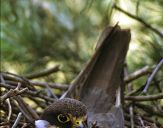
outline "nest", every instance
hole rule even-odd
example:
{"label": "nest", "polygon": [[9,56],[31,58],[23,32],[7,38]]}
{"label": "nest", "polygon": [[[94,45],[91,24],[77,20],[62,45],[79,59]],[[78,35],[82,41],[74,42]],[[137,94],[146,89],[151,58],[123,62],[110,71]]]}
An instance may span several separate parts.
{"label": "nest", "polygon": [[[17,127],[24,128],[34,127],[34,121],[39,118],[40,115],[47,105],[53,104],[54,99],[61,96],[68,88],[68,86],[61,84],[49,83],[31,80],[27,78],[10,73],[6,72],[1,72],[1,122],[0,124],[1,128],[7,128],[11,127],[13,128]],[[162,110],[163,107],[159,106],[160,104],[158,99],[163,98],[163,94],[146,96],[136,96],[144,87],[142,86],[136,90],[132,90],[125,96],[124,105],[125,127],[132,127],[130,126],[139,127],[145,127],[154,128],[161,127],[161,122],[158,118],[163,118],[163,114]],[[124,78],[125,83],[128,84],[132,81],[138,79],[140,76],[149,74],[155,68],[149,68],[145,67],[145,68],[139,70],[129,75]],[[144,101],[153,102],[154,106],[142,104],[140,101]],[[54,94],[52,91],[58,89],[59,94]],[[158,81],[157,86],[161,86]],[[31,75],[30,78],[34,78]],[[42,76],[46,76],[46,74]]]}

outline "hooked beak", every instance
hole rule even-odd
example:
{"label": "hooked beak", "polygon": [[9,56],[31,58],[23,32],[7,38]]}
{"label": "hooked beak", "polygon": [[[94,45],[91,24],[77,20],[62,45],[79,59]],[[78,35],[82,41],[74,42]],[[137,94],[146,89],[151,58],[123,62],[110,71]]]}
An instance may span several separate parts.
{"label": "hooked beak", "polygon": [[84,128],[84,125],[82,124],[79,125],[74,127],[77,128]]}
{"label": "hooked beak", "polygon": [[75,117],[72,118],[73,128],[86,128],[85,119],[86,121],[86,116],[84,116],[82,117],[77,118]]}
{"label": "hooked beak", "polygon": [[84,128],[84,126],[85,126],[83,121],[79,121],[75,124],[74,128]]}

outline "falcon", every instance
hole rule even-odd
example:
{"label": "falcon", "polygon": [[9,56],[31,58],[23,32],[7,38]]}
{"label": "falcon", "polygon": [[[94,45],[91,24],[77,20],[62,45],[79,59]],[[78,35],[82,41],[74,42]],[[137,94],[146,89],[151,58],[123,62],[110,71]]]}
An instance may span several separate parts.
{"label": "falcon", "polygon": [[[106,27],[102,33],[97,44],[95,52],[92,57],[68,89],[62,96],[63,99],[57,101],[52,105],[47,108],[44,112],[41,118],[44,122],[42,123],[36,121],[36,124],[43,124],[49,125],[49,124],[53,126],[53,124],[59,128],[88,128],[88,127],[83,124],[84,120],[88,126],[92,126],[90,128],[124,128],[124,119],[123,110],[121,106],[121,93],[124,91],[121,91],[120,86],[124,85],[123,76],[123,70],[125,59],[129,45],[129,42],[131,38],[130,29],[121,29],[117,24],[113,27]],[[50,128],[48,127],[36,127],[39,128]],[[73,98],[73,99],[68,99],[65,97]],[[77,99],[81,101],[72,100],[74,99]],[[86,110],[85,104],[88,108]],[[87,121],[85,120],[87,115]],[[79,102],[82,101],[83,103]]]}
{"label": "falcon", "polygon": [[36,128],[84,128],[85,124],[84,122],[86,121],[87,115],[87,109],[85,105],[81,102],[77,100],[69,98],[64,98],[62,99],[58,99],[54,101],[54,103],[47,107],[42,114],[40,120],[35,121]]}

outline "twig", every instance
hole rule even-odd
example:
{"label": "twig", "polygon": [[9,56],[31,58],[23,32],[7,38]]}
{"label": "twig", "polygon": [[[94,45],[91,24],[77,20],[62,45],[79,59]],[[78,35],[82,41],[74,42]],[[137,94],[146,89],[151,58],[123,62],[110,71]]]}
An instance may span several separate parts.
{"label": "twig", "polygon": [[8,98],[19,95],[28,90],[28,88],[25,88],[21,90],[19,90],[21,86],[19,82],[18,85],[15,89],[11,89],[6,93],[2,96],[0,98],[1,102],[2,102]]}
{"label": "twig", "polygon": [[[30,85],[35,86],[46,87],[46,84],[49,84],[47,85],[51,87],[49,88],[52,88],[62,90],[67,90],[69,85],[56,83],[44,82],[37,81],[33,80],[35,81],[29,80]],[[16,81],[8,80],[4,81],[8,84],[12,85],[16,85],[18,83]]]}
{"label": "twig", "polygon": [[146,66],[128,75],[126,75],[124,79],[125,83],[128,83],[144,75],[146,75],[153,72],[151,71],[153,70],[155,66],[150,67]]}
{"label": "twig", "polygon": [[160,86],[159,84],[162,80],[161,81],[157,80],[156,79],[155,77],[154,79],[153,82],[154,80],[154,85],[155,85],[159,93],[162,93],[163,91]]}
{"label": "twig", "polygon": [[[26,90],[28,91],[24,91],[26,92],[22,94],[25,95],[26,93],[27,97],[29,95],[41,98],[42,99],[52,102],[54,101],[54,99],[40,93],[39,92],[41,91],[36,91]],[[14,89],[16,87],[8,84],[6,84],[0,83],[1,86],[7,88],[8,89],[12,89],[10,88]]]}
{"label": "twig", "polygon": [[119,7],[118,7],[115,3],[113,7],[119,11],[125,14],[133,19],[134,19],[138,21],[143,24],[143,25],[151,30],[157,34],[162,38],[163,38],[163,35],[160,31],[153,27],[149,24],[144,21],[144,20],[139,17],[135,16],[124,10]]}
{"label": "twig", "polygon": [[130,105],[129,110],[130,116],[131,128],[134,128],[134,118],[133,105]]}
{"label": "twig", "polygon": [[161,60],[154,70],[151,75],[148,79],[145,87],[143,91],[143,93],[146,93],[149,86],[155,75],[159,69],[162,65],[163,63],[163,59],[161,59]]}
{"label": "twig", "polygon": [[5,83],[5,81],[3,77],[2,73],[0,73],[1,81],[3,83]]}
{"label": "twig", "polygon": [[28,128],[28,124],[26,123],[25,122],[21,128]]}
{"label": "twig", "polygon": [[146,114],[156,115],[160,117],[163,117],[163,113],[159,111],[157,111],[159,110],[155,108],[151,105],[152,106],[138,103],[135,103],[135,105],[136,107],[141,109],[146,112],[148,113]]}
{"label": "twig", "polygon": [[[135,115],[134,122],[134,128],[139,128],[141,127],[137,127],[139,123],[138,124],[137,117]],[[125,120],[130,121],[130,117],[131,118],[129,114],[128,113],[124,113]],[[129,124],[130,127],[128,128],[131,128],[131,121]]]}
{"label": "twig", "polygon": [[7,119],[9,122],[12,114],[12,109],[9,97],[6,101],[8,105],[8,114]]}
{"label": "twig", "polygon": [[[155,123],[158,127],[159,128],[160,128],[161,124],[160,123],[153,120],[148,117],[143,116],[145,115],[140,114],[144,122],[147,123],[148,121],[148,125],[150,123],[151,124]],[[135,127],[134,128],[143,128],[141,127],[140,126],[140,121],[138,120],[138,116],[135,116],[135,120],[134,118],[135,123]],[[124,113],[125,119],[125,120],[129,121],[130,119],[130,115],[126,113]],[[130,127],[128,128],[131,128],[131,125],[130,123],[128,124]],[[148,128],[152,128],[154,127],[150,127]],[[139,114],[138,113],[138,115],[139,115]],[[125,121],[125,123],[126,123],[126,122]],[[139,127],[137,127],[137,126],[138,126]]]}
{"label": "twig", "polygon": [[17,100],[17,97],[14,97],[15,105],[17,101],[18,106],[17,104],[17,106],[19,109],[27,119],[31,122],[35,121],[34,120],[32,117],[26,109],[26,106],[25,108],[21,101]]}
{"label": "twig", "polygon": [[[5,82],[11,84],[16,84],[13,82],[20,82],[26,85],[29,89],[34,90],[35,90],[34,87],[33,86],[36,86],[46,87],[46,83],[47,84],[52,88],[63,90],[67,90],[68,89],[68,85],[62,84],[51,83],[45,82],[35,81],[29,80],[20,76],[18,76],[18,75],[6,72],[1,72],[1,76],[3,76],[5,80]],[[32,86],[28,86],[30,85],[34,85]]]}
{"label": "twig", "polygon": [[[125,120],[125,125],[126,127],[124,128],[131,128],[131,126],[130,122],[129,122]],[[137,125],[136,124],[134,128],[141,128]]]}
{"label": "twig", "polygon": [[29,81],[32,85],[41,86],[42,87],[46,87],[46,85],[48,85],[52,88],[63,90],[67,90],[68,89],[68,85],[62,84],[49,83],[43,82],[33,81]]}
{"label": "twig", "polygon": [[39,101],[39,99],[30,95],[28,97],[33,101],[40,107],[42,108],[46,108],[47,106],[47,105],[44,101],[43,102],[41,98]]}
{"label": "twig", "polygon": [[[143,85],[138,88],[128,93],[127,96],[136,95],[140,94],[144,88],[146,86],[144,85]],[[157,86],[155,87],[158,88],[159,93],[162,93],[162,91],[158,84],[159,82],[160,84],[162,80],[158,80],[157,83],[154,81],[155,83],[152,84]]]}
{"label": "twig", "polygon": [[[36,111],[34,111],[31,107],[29,107],[29,105],[24,102],[24,100],[20,96],[17,96],[13,98],[16,100],[19,105],[20,106],[21,110],[23,112],[23,114],[25,113],[26,115],[28,115],[28,117],[31,117],[29,118],[30,121],[33,121],[33,120],[39,119],[39,117],[38,114],[36,113]],[[23,111],[22,110],[23,110]]]}
{"label": "twig", "polygon": [[[4,126],[4,127],[2,127],[2,128],[8,128],[9,127],[9,122],[2,122],[0,123],[0,126]],[[1,122],[3,119],[1,118]],[[6,126],[6,125],[8,125]],[[6,126],[6,127],[5,126]],[[8,126],[8,127],[7,127]],[[0,128],[1,128],[1,127]]]}
{"label": "twig", "polygon": [[141,96],[125,96],[125,100],[139,101],[149,101],[161,99],[163,98],[163,93],[159,93],[161,94],[155,95]]}
{"label": "twig", "polygon": [[48,84],[46,84],[47,92],[49,97],[51,97],[51,96],[55,99],[59,99],[57,97],[52,91]]}
{"label": "twig", "polygon": [[[131,123],[131,128],[134,128],[135,126],[134,125],[135,123],[134,123],[134,112],[133,112],[133,104],[132,104],[129,106],[130,122]],[[131,92],[133,90],[132,83],[129,83],[127,85],[128,88],[127,89],[128,89],[128,92]],[[124,74],[126,78],[126,76],[130,76],[128,75],[128,68],[127,65],[124,67]],[[135,74],[137,74],[136,72]],[[132,77],[129,77],[132,78]],[[131,76],[133,76],[131,75]]]}
{"label": "twig", "polygon": [[54,66],[53,68],[49,69],[47,69],[38,73],[28,74],[30,75],[25,75],[24,77],[28,79],[32,79],[41,77],[46,76],[52,73],[59,71],[59,65]]}
{"label": "twig", "polygon": [[144,123],[141,117],[142,116],[138,116],[138,120],[139,119],[141,124],[143,128],[145,127]]}
{"label": "twig", "polygon": [[[155,123],[159,128],[160,128],[161,124],[153,119],[150,118],[148,114],[148,117],[144,115],[141,111],[138,111],[134,110],[135,115],[137,115],[141,116],[142,120],[143,118],[144,123],[148,123],[147,122],[151,124]],[[139,122],[138,116],[135,116],[134,120],[135,124],[134,123],[135,127],[134,128],[137,126],[135,125],[140,125],[140,120]],[[124,113],[125,119],[125,120],[129,121],[130,120],[130,116],[127,111]],[[151,113],[151,116],[153,116],[153,113]],[[143,107],[142,110],[144,110]],[[147,112],[150,113],[150,112],[151,111]],[[141,126],[137,127],[140,128],[140,127]],[[152,126],[151,128],[153,128]]]}
{"label": "twig", "polygon": [[[15,105],[11,97],[10,100],[10,101],[12,109],[12,114],[15,113],[13,114],[19,113],[19,110]],[[5,111],[6,112],[8,112],[8,106],[7,102],[2,103],[4,104],[0,104],[0,108]],[[6,99],[6,101],[7,101],[7,100]],[[2,109],[2,108],[3,108],[4,109]],[[7,115],[7,114],[6,113],[6,115]],[[6,117],[6,119],[7,119],[7,118]]]}
{"label": "twig", "polygon": [[34,90],[36,89],[32,86],[31,85],[28,79],[25,78],[21,76],[19,76],[15,74],[7,72],[1,72],[0,74],[3,75],[4,79],[7,80],[12,80],[18,82],[19,82],[23,85],[24,85],[30,89],[33,90]]}
{"label": "twig", "polygon": [[20,112],[17,117],[17,118],[12,127],[12,128],[16,128],[18,124],[21,119],[22,115],[22,113]]}
{"label": "twig", "polygon": [[135,95],[139,93],[141,92],[139,91],[142,91],[144,89],[145,85],[140,86],[139,88],[132,91],[127,94],[127,96],[130,96]]}

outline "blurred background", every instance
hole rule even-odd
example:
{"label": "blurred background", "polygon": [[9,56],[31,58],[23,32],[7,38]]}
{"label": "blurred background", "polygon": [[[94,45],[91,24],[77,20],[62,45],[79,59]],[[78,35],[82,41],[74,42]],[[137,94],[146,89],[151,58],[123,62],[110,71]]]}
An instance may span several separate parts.
{"label": "blurred background", "polygon": [[[142,89],[153,70],[163,57],[163,0],[1,0],[0,8],[1,10],[1,20],[0,24],[1,32],[1,59],[0,61],[1,71],[17,74],[20,76],[28,76],[34,73],[36,74],[50,69],[51,73],[47,74],[42,77],[35,77],[38,81],[29,81],[35,85],[39,85],[35,91],[36,92],[44,91],[48,87],[46,82],[50,83],[54,83],[58,86],[52,90],[59,96],[63,93],[83,68],[94,52],[95,47],[99,37],[104,28],[109,25],[113,26],[118,22],[122,29],[130,29],[132,36],[126,60],[126,67],[127,76],[132,76],[136,71],[140,71],[141,77],[137,78],[126,83],[126,87],[124,92],[125,96],[136,95],[142,95]],[[132,113],[131,108],[137,103],[137,108],[134,107],[134,113],[144,119],[145,117],[149,120],[153,119],[159,127],[163,122],[163,99],[159,100],[153,101],[146,101],[141,104],[131,101],[132,102],[125,101],[124,108],[125,120],[132,122],[133,118],[127,113]],[[163,69],[162,67],[154,77],[147,92],[147,95],[154,95],[162,94],[163,90]],[[31,96],[28,94],[23,97],[25,101],[29,104],[39,113],[46,107],[47,100],[42,98],[47,93],[41,92],[44,94],[41,98],[37,95]],[[2,78],[1,79],[1,87],[2,85],[3,94],[9,89],[4,89]],[[9,79],[10,85],[14,85],[17,86],[17,82],[15,83]],[[2,104],[4,112],[5,114],[7,108],[5,104]],[[134,128],[134,123],[129,122],[128,126]],[[55,72],[52,69],[59,64],[59,71],[57,67]],[[11,116],[15,121],[15,114]],[[41,87],[39,82],[44,82]],[[31,80],[33,77],[25,77]],[[37,105],[37,99],[41,104]],[[6,122],[6,116],[4,116],[4,122]],[[19,110],[14,113],[18,114]]]}
{"label": "blurred background", "polygon": [[[114,25],[118,22],[121,27],[122,28],[131,30],[132,37],[126,61],[128,67],[129,73],[145,66],[157,65],[163,55],[163,32],[163,0],[87,0],[1,0],[1,21],[0,25],[1,29],[1,70],[15,73],[21,75],[25,75],[51,68],[59,64],[61,69],[57,72],[47,77],[42,78],[42,81],[70,84],[71,82],[81,70],[94,52],[95,46],[101,32],[108,25]],[[146,77],[134,83],[140,86],[142,82],[146,82]],[[123,10],[130,14],[132,15],[125,14]]]}

